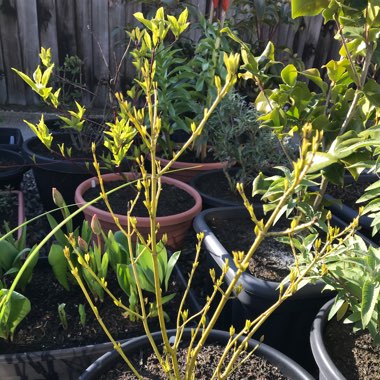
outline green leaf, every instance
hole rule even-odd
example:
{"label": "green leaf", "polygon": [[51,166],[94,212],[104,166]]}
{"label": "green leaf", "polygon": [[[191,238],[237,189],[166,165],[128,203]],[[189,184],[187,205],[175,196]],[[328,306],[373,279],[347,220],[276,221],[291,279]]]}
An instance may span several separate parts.
{"label": "green leaf", "polygon": [[171,255],[169,260],[167,264],[167,269],[165,275],[165,289],[168,290],[169,279],[170,279],[172,272],[174,267],[177,262],[181,252],[180,251],[176,251]]}
{"label": "green leaf", "polygon": [[288,64],[281,72],[281,77],[284,82],[288,85],[292,87],[295,85],[297,79],[298,73],[296,67],[292,64]]}
{"label": "green leaf", "polygon": [[130,297],[133,292],[133,290],[132,290],[135,286],[135,282],[133,276],[130,272],[129,265],[125,264],[118,264],[117,267],[116,272],[117,278],[119,285],[124,292]]}
{"label": "green leaf", "polygon": [[[3,318],[0,322],[0,336],[6,339],[11,338],[12,340],[15,329],[31,310],[31,304],[28,298],[21,294],[13,291],[10,298],[9,302],[3,304],[2,308],[6,309],[5,313],[3,314]],[[6,297],[9,291],[8,289],[0,289],[0,300]],[[0,309],[0,313],[1,315],[4,309]]]}
{"label": "green leaf", "polygon": [[371,103],[372,104],[377,107],[380,107],[380,85],[375,81],[371,79],[369,79],[365,85],[364,88],[364,93],[367,98]]}
{"label": "green leaf", "polygon": [[369,323],[372,317],[377,303],[379,298],[380,290],[380,284],[376,281],[374,282],[371,278],[364,283],[362,290],[362,303],[361,308],[363,328],[365,328]]}
{"label": "green leaf", "polygon": [[68,264],[63,252],[63,248],[59,245],[53,244],[50,249],[48,256],[48,260],[58,281],[66,290],[70,290],[68,279]]}
{"label": "green leaf", "polygon": [[18,254],[18,250],[9,242],[5,240],[1,240],[0,243],[0,268],[1,268],[5,271],[6,271],[11,268],[14,261]]}
{"label": "green leaf", "polygon": [[311,173],[319,171],[334,163],[338,162],[338,159],[331,154],[322,152],[317,152],[313,158],[313,162],[310,168],[309,172]]}
{"label": "green leaf", "polygon": [[330,0],[292,0],[291,3],[292,18],[294,18],[302,16],[313,16],[317,15],[323,10],[328,7]]}

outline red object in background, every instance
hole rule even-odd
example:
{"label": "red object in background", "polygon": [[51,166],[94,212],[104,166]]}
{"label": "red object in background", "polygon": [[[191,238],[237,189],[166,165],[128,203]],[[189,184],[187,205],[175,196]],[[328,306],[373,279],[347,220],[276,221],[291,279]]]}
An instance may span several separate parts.
{"label": "red object in background", "polygon": [[[222,0],[222,7],[225,12],[227,12],[230,6],[230,0]],[[215,7],[215,4],[214,5]]]}
{"label": "red object in background", "polygon": [[213,0],[213,4],[215,9],[217,9],[219,5],[219,0]]}

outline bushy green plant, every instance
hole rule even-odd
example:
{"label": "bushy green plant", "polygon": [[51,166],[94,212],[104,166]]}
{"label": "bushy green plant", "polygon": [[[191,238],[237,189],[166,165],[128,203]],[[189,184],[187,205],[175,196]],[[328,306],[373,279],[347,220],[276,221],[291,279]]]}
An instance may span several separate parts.
{"label": "bushy green plant", "polygon": [[[229,163],[225,171],[227,177],[230,184],[231,190],[235,190],[236,183],[241,182],[245,184],[251,183],[260,171],[266,172],[278,165],[290,165],[287,157],[281,148],[278,139],[269,128],[262,128],[258,119],[260,115],[256,110],[254,105],[248,103],[247,100],[236,92],[231,92],[227,96],[219,105],[211,117],[208,122],[209,140],[213,148],[213,154],[220,161],[226,161]],[[229,169],[235,164],[237,172],[231,175]],[[287,150],[289,155],[294,156],[291,146],[288,143]]]}

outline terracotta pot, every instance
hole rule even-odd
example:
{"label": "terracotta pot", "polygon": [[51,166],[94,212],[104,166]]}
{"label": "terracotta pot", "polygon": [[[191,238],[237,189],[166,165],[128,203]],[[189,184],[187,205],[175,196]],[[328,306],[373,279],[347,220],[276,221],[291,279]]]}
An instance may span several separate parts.
{"label": "terracotta pot", "polygon": [[[193,197],[195,201],[195,205],[190,209],[184,212],[163,217],[158,217],[157,222],[160,226],[158,236],[159,240],[165,232],[168,238],[167,242],[167,246],[173,249],[179,249],[186,236],[187,232],[191,225],[193,218],[202,210],[202,199],[198,192],[190,186],[182,182],[172,178],[162,177],[162,183],[175,186],[185,191]],[[110,230],[117,231],[118,229],[110,213],[91,205],[84,210],[85,217],[89,222],[94,214],[96,214],[101,224],[102,228],[106,231]],[[77,187],[75,195],[75,202],[79,207],[86,203],[82,195],[92,186],[93,180],[97,185],[99,181],[97,177],[93,177],[83,182]],[[142,235],[147,237],[150,231],[150,221],[148,217],[136,217],[137,223],[137,227]],[[104,182],[111,182],[123,179],[120,174],[107,174],[102,176]],[[122,226],[127,226],[127,216],[116,214]],[[130,180],[136,179],[136,175],[133,173],[122,173]]]}
{"label": "terracotta pot", "polygon": [[[199,163],[185,162],[177,161],[171,166],[171,171],[177,170],[179,171],[172,172],[165,174],[169,177],[174,178],[181,181],[186,183],[190,183],[193,177],[202,172],[213,170],[222,169],[228,166],[228,161],[223,162],[207,163]],[[164,158],[157,157],[157,159],[160,163],[162,168],[170,161]]]}

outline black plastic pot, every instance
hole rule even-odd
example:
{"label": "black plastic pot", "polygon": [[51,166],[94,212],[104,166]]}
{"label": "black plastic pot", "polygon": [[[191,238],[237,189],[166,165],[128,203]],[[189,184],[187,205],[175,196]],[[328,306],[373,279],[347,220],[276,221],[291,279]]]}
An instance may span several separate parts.
{"label": "black plastic pot", "polygon": [[20,151],[23,142],[23,138],[22,134],[20,130],[16,128],[7,128],[1,127],[0,130],[0,149],[3,149],[15,151]]}
{"label": "black plastic pot", "polygon": [[[310,284],[305,286],[285,302],[273,313],[259,330],[256,339],[263,335],[266,343],[282,352],[298,362],[305,368],[312,372],[315,370],[315,365],[309,345],[309,334],[310,328],[316,314],[322,305],[334,295],[329,292],[320,293],[325,286],[321,281],[314,285]],[[241,328],[244,324],[246,319],[252,320],[266,310],[276,302],[279,295],[278,282],[261,280],[246,272],[241,276],[240,283],[244,288],[232,303],[230,319],[228,324],[228,315],[223,316],[227,319],[225,325],[226,329],[231,324]],[[237,269],[230,255],[216,237],[208,225],[209,221],[217,219],[228,220],[231,227],[240,220],[249,216],[245,207],[231,207],[227,208],[218,208],[206,210],[196,217],[193,224],[197,232],[204,232],[205,236],[203,241],[203,245],[208,254],[209,266],[213,268],[219,273],[227,258],[229,261],[229,269],[225,278],[225,283],[229,284],[235,276]],[[261,218],[263,214],[261,207],[256,206],[255,210],[257,217]],[[335,219],[336,224],[343,223]]]}
{"label": "black plastic pot", "polygon": [[29,169],[29,167],[26,163],[22,155],[15,151],[0,149],[0,167],[2,164],[1,158],[11,162],[9,165],[5,164],[5,168],[0,169],[0,189],[4,189],[5,187],[9,186],[13,189],[18,190],[20,189],[20,185],[23,178],[23,173]]}
{"label": "black plastic pot", "polygon": [[[231,207],[242,206],[243,202],[241,198],[237,197],[237,201],[224,199],[220,197],[213,196],[209,194],[202,190],[201,185],[204,180],[212,181],[212,178],[217,176],[224,175],[223,170],[213,170],[211,171],[204,172],[197,175],[191,180],[190,184],[199,192],[202,197],[202,201],[204,209],[208,208],[221,207]],[[226,181],[226,186],[228,187],[227,179]]]}
{"label": "black plastic pot", "polygon": [[[37,137],[31,137],[25,141],[22,147],[24,157],[26,158],[31,165],[38,190],[45,211],[49,211],[57,207],[54,203],[52,197],[52,188],[55,187],[61,192],[67,204],[75,204],[74,199],[75,190],[80,183],[96,174],[92,164],[91,159],[77,159],[73,158],[61,159],[58,154],[54,155],[50,154],[39,154],[34,151],[35,147],[42,144]],[[69,143],[69,135],[66,133],[56,133],[53,137]],[[61,216],[61,212],[54,212],[53,216],[60,220]]]}
{"label": "black plastic pot", "polygon": [[[292,360],[280,352],[262,343],[254,354],[266,359],[272,364],[278,367],[283,374],[293,380],[301,380],[314,379],[311,375],[296,363]],[[80,378],[80,380],[93,380],[97,379],[111,369],[115,367],[116,363],[121,360],[117,351],[111,351],[101,357],[87,369]],[[138,352],[149,350],[150,344],[147,336],[137,338],[133,339],[123,344],[122,348],[127,356],[132,355]],[[228,341],[230,337],[229,333],[223,331],[213,330],[210,335],[207,342],[212,343],[219,343],[224,346]],[[152,335],[155,342],[158,343],[162,340],[161,332],[157,332]],[[183,335],[183,340],[191,338],[191,329],[186,329]],[[259,343],[251,339],[248,349],[252,349]],[[175,336],[176,330],[169,330],[167,334]]]}
{"label": "black plastic pot", "polygon": [[[328,194],[325,194],[325,200],[329,203],[326,207],[330,209],[333,213],[344,221],[349,223],[358,215],[358,211],[350,207],[345,204],[340,204],[337,199]],[[378,176],[374,174],[362,173],[356,182],[351,175],[345,175],[344,180],[345,185],[349,184],[362,183],[366,183],[370,184],[380,179]],[[372,229],[371,224],[373,220],[366,215],[359,218],[360,227],[362,227],[361,232],[366,236],[373,239],[372,234]],[[378,243],[380,238],[378,237],[374,239]]]}
{"label": "black plastic pot", "polygon": [[312,325],[310,336],[310,343],[314,358],[318,366],[319,370],[319,380],[345,380],[346,378],[339,370],[335,365],[331,359],[328,353],[323,340],[323,335],[324,329],[328,319],[328,315],[330,310],[334,303],[334,299],[324,304],[318,313]]}

